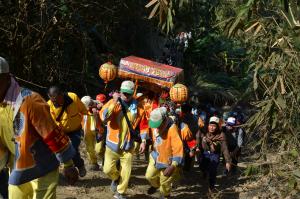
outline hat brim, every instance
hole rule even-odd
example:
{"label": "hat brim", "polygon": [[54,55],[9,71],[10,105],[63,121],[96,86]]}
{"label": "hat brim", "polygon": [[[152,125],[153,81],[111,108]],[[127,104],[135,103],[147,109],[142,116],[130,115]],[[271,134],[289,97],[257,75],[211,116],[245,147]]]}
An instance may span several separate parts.
{"label": "hat brim", "polygon": [[122,89],[121,87],[121,92],[124,93],[131,94],[131,95],[135,92],[133,90],[127,89]]}
{"label": "hat brim", "polygon": [[161,124],[163,120],[155,121],[149,120],[149,124],[150,128],[156,128],[160,127]]}
{"label": "hat brim", "polygon": [[219,125],[217,122],[213,121],[208,123],[211,124]]}
{"label": "hat brim", "polygon": [[235,124],[233,123],[226,123],[227,126],[235,126]]}

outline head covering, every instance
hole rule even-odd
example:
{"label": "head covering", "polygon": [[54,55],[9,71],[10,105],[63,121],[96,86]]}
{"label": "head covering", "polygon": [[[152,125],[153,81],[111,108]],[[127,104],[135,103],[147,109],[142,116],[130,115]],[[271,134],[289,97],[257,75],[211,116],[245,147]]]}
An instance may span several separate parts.
{"label": "head covering", "polygon": [[83,104],[87,107],[88,107],[94,102],[93,99],[89,96],[84,96],[84,98],[83,96],[81,100]]}
{"label": "head covering", "polygon": [[182,109],[180,108],[176,108],[175,111],[176,114],[180,114],[182,111]]}
{"label": "head covering", "polygon": [[219,124],[220,120],[218,117],[214,116],[210,118],[209,123],[212,124]]}
{"label": "head covering", "polygon": [[9,73],[9,65],[7,61],[2,57],[0,57],[0,74],[7,73]]}
{"label": "head covering", "polygon": [[152,128],[156,128],[160,127],[160,126],[165,118],[166,118],[167,114],[167,109],[164,107],[159,107],[161,108],[157,108],[153,110],[150,114],[149,125]]}
{"label": "head covering", "polygon": [[136,98],[139,98],[143,96],[143,93],[137,93],[136,96]]}
{"label": "head covering", "polygon": [[234,126],[236,123],[236,119],[233,117],[229,117],[227,120],[226,125],[230,126]]}
{"label": "head covering", "polygon": [[96,100],[102,103],[104,103],[106,100],[106,96],[103,94],[99,94],[96,96]]}
{"label": "head covering", "polygon": [[134,83],[131,81],[123,81],[121,85],[121,88],[120,89],[122,93],[132,94],[131,95],[135,92],[134,91],[135,86]]}

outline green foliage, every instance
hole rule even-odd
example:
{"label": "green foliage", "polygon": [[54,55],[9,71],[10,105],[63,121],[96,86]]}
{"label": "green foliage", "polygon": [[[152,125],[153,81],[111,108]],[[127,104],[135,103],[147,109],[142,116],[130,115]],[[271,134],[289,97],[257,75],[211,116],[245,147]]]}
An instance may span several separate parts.
{"label": "green foliage", "polygon": [[203,37],[199,37],[192,43],[190,52],[192,57],[195,62],[201,63],[202,67],[207,70],[212,72],[219,71],[230,72],[234,74],[239,74],[243,75],[242,72],[245,71],[246,62],[242,60],[246,55],[246,50],[241,46],[240,42],[227,38],[219,33],[215,32],[216,33],[209,33]]}
{"label": "green foliage", "polygon": [[251,101],[256,107],[256,112],[250,119],[247,124],[251,132],[255,133],[254,148],[258,149],[264,153],[280,153],[287,150],[287,154],[283,155],[280,165],[276,165],[276,169],[281,171],[276,176],[272,175],[271,179],[275,182],[284,184],[283,188],[278,189],[277,196],[284,197],[294,194],[299,188],[299,173],[298,169],[299,163],[299,151],[300,125],[299,121],[300,103],[300,86],[299,77],[300,72],[299,29],[299,22],[300,18],[298,13],[300,6],[296,1],[258,1],[248,0],[246,4],[242,4],[232,12],[236,14],[234,18],[219,24],[224,29],[228,37],[243,40],[247,50],[247,59],[249,64],[248,71],[252,76],[252,82],[249,86],[254,94],[255,98]]}
{"label": "green foliage", "polygon": [[[297,149],[292,149],[289,154],[293,159],[295,159],[299,158],[299,151],[298,153]],[[300,179],[300,176],[299,177]]]}
{"label": "green foliage", "polygon": [[253,165],[250,165],[245,169],[244,174],[246,176],[251,176],[255,175],[259,173],[259,168],[258,167]]}
{"label": "green foliage", "polygon": [[[248,70],[253,72],[253,88],[262,105],[257,107],[261,110],[250,119],[249,125],[256,128],[262,126],[266,126],[267,131],[273,129],[279,132],[284,132],[293,136],[291,140],[298,146],[299,117],[297,113],[299,112],[299,81],[299,68],[294,66],[299,66],[299,51],[293,46],[293,40],[298,39],[299,36],[295,37],[292,31],[287,30],[291,27],[286,26],[287,22],[284,17],[275,15],[273,17],[261,15],[255,15],[247,21],[239,26],[238,30],[241,32],[235,36],[240,37],[245,37],[248,48],[249,56],[254,64]],[[271,6],[280,12],[284,12],[280,6],[268,5],[261,1],[260,5],[249,0],[248,5],[256,7],[261,6],[260,14]],[[240,17],[249,14],[242,11]],[[230,36],[231,32],[229,27],[228,33]]]}
{"label": "green foliage", "polygon": [[152,17],[158,16],[159,20],[159,26],[161,27],[162,31],[166,31],[167,35],[174,27],[174,24],[173,19],[175,15],[175,7],[177,7],[181,8],[183,5],[183,4],[188,2],[188,0],[150,0],[146,6],[145,5],[146,8],[153,7],[151,12],[148,18],[149,19],[154,18]]}
{"label": "green foliage", "polygon": [[66,1],[68,0],[36,0],[38,1],[27,0],[17,1],[8,0],[0,2],[0,39],[1,43],[0,50],[0,55],[4,57],[9,61],[12,71],[16,76],[33,83],[40,85],[42,88],[24,84],[40,92],[44,92],[43,87],[46,87],[53,83],[61,82],[65,82],[68,89],[75,91],[80,95],[87,94],[93,95],[100,91],[104,86],[98,75],[98,71],[99,65],[109,60],[113,60],[116,65],[121,57],[130,54],[137,54],[142,49],[148,50],[144,42],[142,45],[140,41],[145,41],[146,33],[151,32],[155,32],[156,26],[150,27],[151,23],[143,18],[146,14],[146,10],[142,9],[145,1],[139,2],[132,0],[106,0],[102,1],[82,0]]}

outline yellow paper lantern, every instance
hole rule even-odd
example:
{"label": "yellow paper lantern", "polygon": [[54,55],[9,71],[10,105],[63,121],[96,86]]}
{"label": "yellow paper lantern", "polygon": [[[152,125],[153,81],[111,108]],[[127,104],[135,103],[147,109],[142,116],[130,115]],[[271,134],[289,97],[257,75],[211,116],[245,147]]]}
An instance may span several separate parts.
{"label": "yellow paper lantern", "polygon": [[116,66],[111,63],[112,62],[106,62],[108,63],[104,63],[99,69],[99,75],[104,81],[106,83],[115,79],[117,74],[117,70]]}
{"label": "yellow paper lantern", "polygon": [[185,85],[181,84],[175,84],[170,90],[170,97],[173,102],[178,103],[179,103],[179,104],[184,102],[187,101],[188,97],[188,89]]}

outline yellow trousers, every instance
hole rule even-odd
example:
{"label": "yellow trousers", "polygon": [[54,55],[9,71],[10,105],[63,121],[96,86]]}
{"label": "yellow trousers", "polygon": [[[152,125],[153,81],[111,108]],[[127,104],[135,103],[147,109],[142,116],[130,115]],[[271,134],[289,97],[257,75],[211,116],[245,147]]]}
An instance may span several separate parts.
{"label": "yellow trousers", "polygon": [[[105,152],[105,145],[104,147],[105,141],[103,140],[98,143],[96,143],[95,148],[96,154],[98,158],[100,158],[101,161],[103,161]],[[103,165],[103,162],[102,163]]]}
{"label": "yellow trousers", "polygon": [[86,146],[87,154],[88,152],[89,163],[92,164],[96,164],[97,162],[98,157],[102,159],[103,159],[104,155],[104,146],[103,148],[104,141],[102,141],[98,143],[96,143],[96,131],[87,131],[85,132],[84,141]]}
{"label": "yellow trousers", "polygon": [[9,199],[56,199],[56,188],[58,184],[59,177],[59,173],[58,169],[57,169],[53,171],[44,176],[21,185],[9,185]]}
{"label": "yellow trousers", "polygon": [[178,179],[179,177],[179,168],[176,168],[173,174],[169,177],[167,177],[163,175],[164,169],[160,170],[158,170],[155,166],[155,162],[152,156],[150,154],[149,163],[149,164],[147,168],[145,177],[148,180],[152,187],[158,188],[160,189],[160,193],[165,196],[169,196],[171,191],[171,183]]}
{"label": "yellow trousers", "polygon": [[[110,179],[114,181],[119,179],[119,182],[117,188],[118,193],[123,194],[126,192],[131,174],[132,164],[132,152],[120,151],[122,152],[117,153],[111,150],[110,148],[106,147],[104,164],[103,171]],[[120,161],[120,170],[117,169],[116,164],[119,159]]]}

